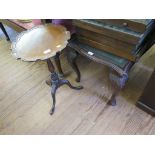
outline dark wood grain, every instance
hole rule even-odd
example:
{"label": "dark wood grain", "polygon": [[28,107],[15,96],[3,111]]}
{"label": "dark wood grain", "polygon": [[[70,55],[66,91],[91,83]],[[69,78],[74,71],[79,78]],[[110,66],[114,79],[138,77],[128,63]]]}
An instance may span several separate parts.
{"label": "dark wood grain", "polygon": [[107,23],[123,27],[130,29],[134,31],[142,33],[146,30],[147,24],[148,23],[141,22],[137,22],[133,20],[123,19],[98,19],[97,21],[103,22],[107,22]]}
{"label": "dark wood grain", "polygon": [[133,55],[129,53],[119,50],[109,46],[105,45],[89,39],[84,37],[82,37],[78,35],[77,36],[78,40],[83,43],[95,48],[109,52],[116,55],[127,59],[131,61],[135,61],[136,59],[137,58]]}
{"label": "dark wood grain", "polygon": [[130,52],[134,49],[135,45],[124,42],[110,37],[97,33],[87,30],[78,28],[76,30],[77,34],[82,35],[80,36],[85,36],[89,39],[93,40],[97,42],[105,45],[110,46],[119,50],[126,52]]}
{"label": "dark wood grain", "polygon": [[96,33],[97,33],[110,37],[114,38],[118,40],[119,40],[132,44],[137,44],[140,38],[140,35],[137,35],[124,32],[116,30],[115,28],[115,30],[111,28],[100,27],[96,25],[94,24],[96,23],[91,23],[91,24],[86,21],[82,20],[73,20],[73,25],[80,28],[92,31]]}

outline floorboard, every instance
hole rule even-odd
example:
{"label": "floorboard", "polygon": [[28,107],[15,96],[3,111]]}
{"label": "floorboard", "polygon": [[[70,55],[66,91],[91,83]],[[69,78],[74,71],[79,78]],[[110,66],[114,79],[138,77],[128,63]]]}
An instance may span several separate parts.
{"label": "floorboard", "polygon": [[[152,47],[137,64],[135,64],[130,73],[128,82],[124,90],[119,93],[117,97],[117,106],[114,107],[107,105],[107,101],[111,96],[113,89],[108,78],[109,69],[104,66],[93,62],[81,56],[79,57],[78,62],[82,75],[81,83],[80,84],[84,86],[84,89],[79,91],[69,89],[66,85],[58,89],[56,97],[57,101],[55,114],[52,116],[48,115],[52,102],[50,94],[50,87],[45,84],[45,80],[49,78],[49,73],[45,62],[40,61],[36,62],[24,62],[16,59],[10,54],[11,43],[6,41],[5,37],[0,31],[0,108],[0,134],[77,134],[75,135],[95,134],[155,134],[155,118],[151,116],[135,106],[135,104],[142,92],[155,66],[154,59],[155,61],[155,46]],[[75,75],[68,63],[65,55],[66,51],[62,54],[61,58],[63,69],[67,76],[65,77],[75,85],[80,85],[75,82]],[[10,28],[6,27],[13,42],[17,33]]]}

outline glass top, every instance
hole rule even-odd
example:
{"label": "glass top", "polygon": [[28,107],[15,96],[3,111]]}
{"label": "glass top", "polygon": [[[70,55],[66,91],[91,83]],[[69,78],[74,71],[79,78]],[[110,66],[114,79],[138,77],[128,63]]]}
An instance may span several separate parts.
{"label": "glass top", "polygon": [[70,37],[70,32],[66,30],[66,28],[60,25],[46,24],[44,25],[40,25],[33,28],[29,30],[25,31],[17,36],[16,40],[12,45],[12,54],[17,58],[21,58],[22,60],[29,61],[44,60],[49,58],[55,56],[57,52],[63,50],[66,46]]}

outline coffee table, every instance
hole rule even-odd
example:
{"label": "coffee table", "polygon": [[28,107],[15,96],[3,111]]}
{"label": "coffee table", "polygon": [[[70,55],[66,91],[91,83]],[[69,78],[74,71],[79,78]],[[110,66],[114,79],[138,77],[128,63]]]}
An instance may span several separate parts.
{"label": "coffee table", "polygon": [[19,59],[26,61],[33,61],[42,60],[47,62],[48,68],[51,74],[51,85],[52,83],[51,90],[51,95],[53,100],[53,104],[51,109],[50,112],[51,116],[54,113],[56,101],[55,94],[56,94],[56,90],[61,86],[65,84],[69,86],[70,88],[74,89],[79,90],[83,88],[82,86],[75,87],[71,85],[69,81],[65,79],[61,79],[56,72],[53,64],[50,58],[56,58],[57,53],[62,51],[67,45],[68,41],[70,38],[70,32],[66,30],[66,28],[62,26],[58,25],[57,26],[52,24],[47,24],[43,25],[40,25],[33,28],[29,30],[23,32],[18,35],[15,42],[13,43],[12,44],[12,55]]}

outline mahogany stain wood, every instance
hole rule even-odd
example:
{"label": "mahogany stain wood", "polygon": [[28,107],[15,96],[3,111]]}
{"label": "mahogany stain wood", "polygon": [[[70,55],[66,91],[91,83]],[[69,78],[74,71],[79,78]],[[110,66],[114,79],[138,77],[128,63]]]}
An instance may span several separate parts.
{"label": "mahogany stain wood", "polygon": [[92,47],[105,51],[106,51],[108,52],[116,55],[122,57],[131,61],[136,61],[136,57],[130,53],[125,52],[109,46],[104,44],[102,44],[92,40],[89,40],[89,39],[85,37],[77,36],[78,40],[81,42],[91,46]]}
{"label": "mahogany stain wood", "polygon": [[96,21],[105,22],[106,22],[110,24],[118,26],[127,28],[137,32],[143,33],[146,29],[148,23],[146,22],[141,22],[141,20],[136,20],[122,19],[99,19]]}
{"label": "mahogany stain wood", "polygon": [[94,24],[93,23],[91,24],[85,21],[79,20],[73,20],[73,24],[77,27],[92,31],[98,33],[114,38],[128,43],[133,44],[137,44],[140,38],[140,35],[136,35],[127,33],[123,33],[117,30],[112,29],[103,27],[102,28],[98,26],[97,26]]}
{"label": "mahogany stain wood", "polygon": [[76,28],[76,30],[77,34],[78,34],[84,37],[85,36],[87,36],[88,39],[93,40],[99,43],[107,45],[119,50],[126,52],[131,53],[132,50],[134,49],[135,45],[127,43],[123,41],[117,40],[119,39],[115,39],[111,37],[109,37],[98,33],[92,32],[94,31],[85,30],[80,28]]}

